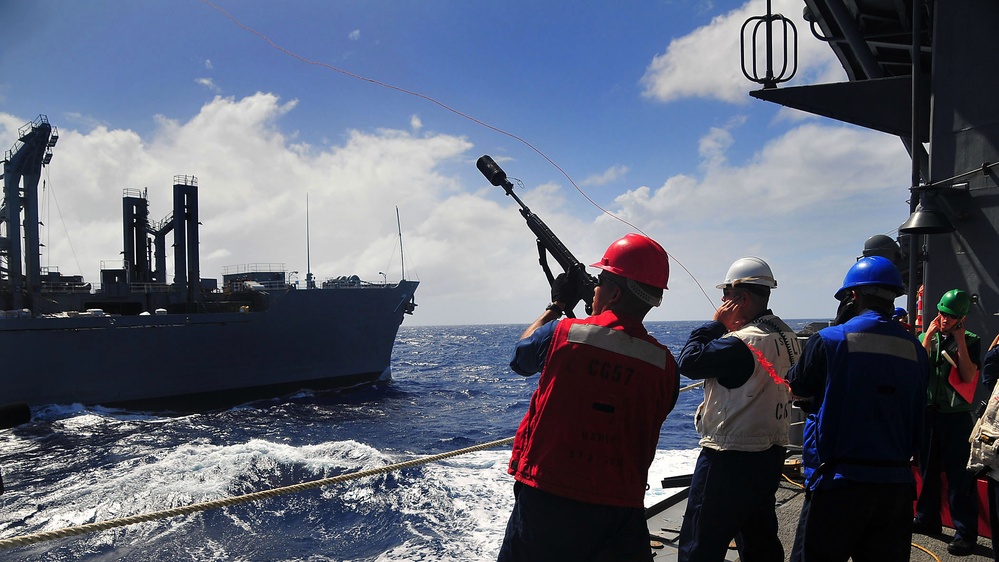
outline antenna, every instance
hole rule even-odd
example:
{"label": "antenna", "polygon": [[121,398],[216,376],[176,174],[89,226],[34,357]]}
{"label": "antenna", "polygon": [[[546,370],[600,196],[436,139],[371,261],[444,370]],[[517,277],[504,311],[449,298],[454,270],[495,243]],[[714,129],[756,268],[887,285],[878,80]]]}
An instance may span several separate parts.
{"label": "antenna", "polygon": [[309,214],[309,198],[307,193],[306,217],[307,231],[307,268],[306,285],[307,289],[315,289],[315,284],[311,270],[310,252],[310,237]]}
{"label": "antenna", "polygon": [[404,280],[406,279],[405,274],[404,253],[403,248],[403,243],[401,229],[401,221],[398,206],[396,206],[397,226],[400,244],[401,269],[402,271],[401,279]]}

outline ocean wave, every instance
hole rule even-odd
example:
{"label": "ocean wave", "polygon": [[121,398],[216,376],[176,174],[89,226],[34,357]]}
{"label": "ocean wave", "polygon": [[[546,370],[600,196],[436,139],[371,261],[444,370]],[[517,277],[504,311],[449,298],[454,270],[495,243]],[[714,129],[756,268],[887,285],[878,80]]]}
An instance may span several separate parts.
{"label": "ocean wave", "polygon": [[[52,405],[34,409],[30,423],[0,433],[0,462],[7,491],[0,497],[0,539],[143,513],[341,475],[513,436],[537,385],[537,377],[522,377],[508,370],[509,351],[524,326],[402,327],[393,360],[393,383],[346,392],[300,393],[290,397],[260,401],[223,411],[181,416],[169,416],[76,405]],[[0,553],[4,561],[275,561],[495,560],[513,503],[513,480],[506,472],[510,446],[477,452],[404,470],[259,501],[7,550]],[[697,391],[684,393],[661,431],[660,447],[650,471],[647,506],[670,492],[661,487],[662,478],[691,472],[698,450],[692,415],[703,394]],[[671,348],[681,346],[689,332],[690,322],[651,327]]]}

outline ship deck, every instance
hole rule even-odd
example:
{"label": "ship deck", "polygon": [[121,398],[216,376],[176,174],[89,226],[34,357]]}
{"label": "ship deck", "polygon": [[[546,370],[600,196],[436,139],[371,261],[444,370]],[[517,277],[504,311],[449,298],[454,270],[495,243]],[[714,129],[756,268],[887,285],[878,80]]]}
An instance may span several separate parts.
{"label": "ship deck", "polygon": [[[947,552],[947,546],[954,533],[953,529],[944,527],[941,535],[937,536],[913,535],[910,561],[915,562],[988,562],[993,560],[991,539],[979,537],[976,548],[970,556],[953,556]],[[673,561],[677,560],[677,541],[679,529],[682,519],[685,502],[681,500],[672,506],[648,518],[648,525],[656,562]],[[799,484],[792,481],[783,480],[777,493],[777,511],[779,526],[779,535],[785,550],[785,560],[789,560],[790,553],[796,527],[804,496],[803,492]],[[733,544],[725,560],[734,562],[740,560]]]}

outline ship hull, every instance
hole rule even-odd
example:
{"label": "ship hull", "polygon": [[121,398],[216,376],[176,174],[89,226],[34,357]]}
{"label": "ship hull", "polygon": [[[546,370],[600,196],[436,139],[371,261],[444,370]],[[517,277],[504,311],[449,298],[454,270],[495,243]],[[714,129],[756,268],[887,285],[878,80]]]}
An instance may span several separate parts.
{"label": "ship hull", "polygon": [[0,320],[0,355],[5,363],[0,378],[3,402],[24,402],[31,405],[65,403],[165,407],[184,411],[232,405],[258,398],[278,396],[299,390],[351,386],[388,379],[394,339],[418,282],[404,281],[394,285],[305,290],[287,289],[269,294],[270,304],[265,311],[138,316],[108,316],[9,318]]}

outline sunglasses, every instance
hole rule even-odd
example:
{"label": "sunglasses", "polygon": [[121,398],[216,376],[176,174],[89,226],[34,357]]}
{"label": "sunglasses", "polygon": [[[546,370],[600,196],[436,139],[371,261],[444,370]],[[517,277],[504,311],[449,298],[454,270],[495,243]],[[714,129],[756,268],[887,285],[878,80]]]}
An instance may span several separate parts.
{"label": "sunglasses", "polygon": [[615,287],[619,287],[620,286],[609,278],[609,277],[602,275],[597,277],[598,281],[597,286],[604,287],[611,285]]}
{"label": "sunglasses", "polygon": [[943,317],[950,319],[958,320],[962,317],[960,316],[954,315],[942,312],[938,313]]}

